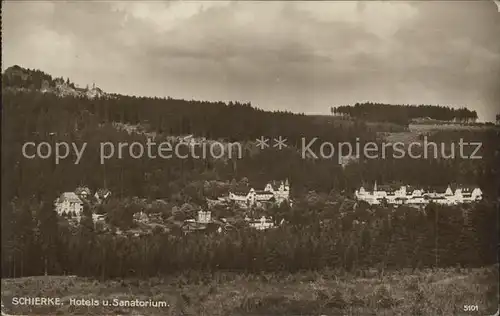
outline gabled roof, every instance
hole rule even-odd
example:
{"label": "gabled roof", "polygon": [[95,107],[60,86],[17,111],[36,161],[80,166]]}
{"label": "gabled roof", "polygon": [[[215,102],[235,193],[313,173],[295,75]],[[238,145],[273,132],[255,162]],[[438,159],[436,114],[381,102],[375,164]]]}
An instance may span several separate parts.
{"label": "gabled roof", "polygon": [[464,187],[460,187],[463,193],[470,193],[477,187],[471,186],[462,186]]}
{"label": "gabled roof", "polygon": [[377,188],[378,191],[382,191],[391,192],[395,191],[397,188],[393,186],[389,185],[378,185]]}
{"label": "gabled roof", "polygon": [[[396,190],[400,188],[401,187],[397,185],[385,184],[379,185],[381,184],[377,184],[377,191],[384,191],[388,193],[394,192]],[[370,185],[361,186],[365,189],[363,190],[370,192],[374,191],[374,184],[372,184]]]}
{"label": "gabled roof", "polygon": [[244,189],[237,188],[236,190],[232,191],[229,192],[232,193],[236,195],[243,196],[247,196],[250,191],[250,188]]}
{"label": "gabled roof", "polygon": [[83,203],[81,199],[78,196],[78,195],[73,192],[63,192],[57,201],[58,202],[62,202],[67,201],[71,203]]}
{"label": "gabled roof", "polygon": [[261,190],[255,191],[256,194],[262,194],[260,195],[264,194],[269,195],[273,195],[273,193],[269,191]]}
{"label": "gabled roof", "polygon": [[267,184],[270,184],[273,189],[273,190],[277,191],[275,190],[279,190],[279,188],[280,184],[275,181],[273,181]]}

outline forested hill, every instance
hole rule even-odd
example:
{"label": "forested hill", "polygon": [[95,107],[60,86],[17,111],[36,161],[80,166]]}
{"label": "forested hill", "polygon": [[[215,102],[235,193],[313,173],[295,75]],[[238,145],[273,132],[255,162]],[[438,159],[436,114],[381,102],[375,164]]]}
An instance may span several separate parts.
{"label": "forested hill", "polygon": [[[290,137],[295,142],[300,138],[298,134],[306,134],[313,129],[321,132],[314,136],[339,135],[338,140],[344,140],[343,135],[347,129],[354,124],[359,137],[365,121],[388,122],[406,126],[414,118],[429,118],[437,120],[469,122],[477,119],[477,113],[464,108],[456,109],[441,106],[423,105],[418,106],[381,104],[368,102],[330,108],[332,113],[351,117],[351,122],[336,120],[318,120],[303,114],[296,114],[289,112],[275,112],[259,110],[249,103],[233,102],[209,102],[156,97],[144,98],[106,93],[96,86],[79,88],[68,78],[54,77],[42,71],[23,68],[17,65],[8,68],[2,75],[2,90],[19,91],[35,91],[52,94],[62,97],[68,96],[83,99],[101,99],[84,108],[105,121],[116,121],[133,124],[147,124],[157,132],[173,134],[193,134],[209,138],[223,138],[237,140],[254,139],[263,135],[271,136],[278,134]],[[82,100],[82,104],[89,103]]]}
{"label": "forested hill", "polygon": [[62,97],[65,96],[84,97],[92,99],[98,97],[111,97],[111,95],[105,93],[99,88],[94,85],[91,87],[81,88],[77,86],[67,78],[66,80],[62,77],[52,77],[51,75],[39,70],[26,69],[16,65],[6,69],[4,73],[2,73],[2,90],[27,91],[39,91],[45,93],[52,93]]}
{"label": "forested hill", "polygon": [[[254,107],[250,103],[232,102],[214,102],[152,97],[140,97],[110,94],[102,92],[90,94],[76,87],[69,79],[55,78],[41,71],[25,69],[18,66],[14,66],[7,69],[2,75],[3,91],[8,100],[18,99],[17,104],[22,104],[23,108],[12,109],[12,116],[19,115],[27,122],[22,125],[32,124],[24,130],[40,133],[70,133],[75,127],[67,123],[74,120],[67,117],[86,117],[87,123],[101,123],[116,122],[135,125],[140,124],[152,132],[167,135],[193,135],[210,139],[223,139],[229,141],[252,141],[262,136],[270,137],[275,136],[287,137],[289,144],[298,145],[302,137],[317,137],[334,141],[346,140],[370,136],[364,123],[322,121],[306,115],[280,111],[264,111]],[[48,117],[55,120],[49,124],[40,124]],[[86,125],[81,118],[80,123]],[[45,92],[41,97],[40,92]],[[9,106],[7,101],[7,112]]]}
{"label": "forested hill", "polygon": [[[204,180],[229,180],[247,177],[264,184],[271,179],[289,179],[295,194],[312,190],[319,192],[353,192],[362,183],[399,181],[415,185],[447,185],[451,183],[472,183],[478,185],[487,193],[496,190],[493,168],[496,164],[494,150],[497,141],[496,131],[451,133],[443,133],[444,141],[448,143],[460,137],[483,142],[483,160],[443,159],[368,159],[361,155],[359,163],[351,163],[344,168],[337,163],[338,150],[331,159],[302,159],[298,153],[304,139],[308,142],[314,138],[319,138],[311,148],[316,154],[323,141],[332,143],[349,142],[353,145],[359,138],[363,143],[375,139],[376,133],[360,119],[346,120],[332,116],[318,117],[286,112],[272,112],[256,109],[249,104],[179,100],[168,98],[144,98],[105,94],[90,98],[85,94],[59,96],[55,90],[39,91],[36,76],[49,76],[36,71],[31,71],[15,84],[31,82],[31,87],[14,86],[11,76],[2,90],[3,134],[2,161],[3,201],[10,201],[15,197],[23,199],[66,191],[83,183],[93,188],[105,185],[112,191],[123,197],[143,196],[157,198],[177,196],[193,182]],[[115,128],[116,124],[137,125],[166,140],[168,136],[192,135],[214,140],[222,139],[239,142],[245,145],[263,136],[268,138],[281,136],[287,139],[287,148],[281,150],[271,147],[232,161],[194,158],[150,159],[146,155],[138,160],[127,155],[107,161],[105,167],[99,161],[98,151],[100,142],[147,142],[144,135],[131,134]],[[22,145],[27,142],[49,142],[88,143],[85,156],[79,164],[74,164],[73,156],[57,165],[50,159],[25,159],[22,155]],[[51,196],[49,200],[53,201],[57,196]]]}
{"label": "forested hill", "polygon": [[457,109],[444,106],[428,105],[392,105],[388,104],[365,102],[367,103],[357,103],[353,106],[349,105],[345,105],[331,108],[332,114],[339,115],[346,115],[352,117],[371,121],[388,122],[403,124],[407,124],[411,119],[426,118],[436,120],[466,122],[474,122],[478,117],[476,111],[472,111],[464,107]]}

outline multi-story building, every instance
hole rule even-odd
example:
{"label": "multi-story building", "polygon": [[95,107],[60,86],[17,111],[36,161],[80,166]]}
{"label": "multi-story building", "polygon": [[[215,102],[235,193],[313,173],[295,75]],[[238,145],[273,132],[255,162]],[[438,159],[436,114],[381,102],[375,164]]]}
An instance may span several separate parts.
{"label": "multi-story building", "polygon": [[269,183],[265,186],[264,190],[256,190],[250,187],[246,190],[242,190],[235,192],[229,192],[228,200],[234,202],[238,204],[242,207],[249,207],[258,206],[263,203],[268,202],[279,204],[290,200],[290,187],[287,179],[285,182],[281,181],[280,185],[275,185],[275,183]]}
{"label": "multi-story building", "polygon": [[[73,215],[78,218],[80,218],[83,208],[84,203],[88,203],[91,202],[91,190],[87,187],[81,186],[76,188],[74,192],[66,192],[62,193],[60,197],[56,199],[55,203],[54,203],[56,211],[60,215]],[[101,189],[96,192],[94,196],[99,204],[100,203],[109,198],[111,194],[110,190],[105,190]]]}
{"label": "multi-story building", "polygon": [[200,211],[202,210],[198,211],[198,218],[197,222],[200,223],[206,224],[212,222],[211,216],[211,212],[209,211]]}
{"label": "multi-story building", "polygon": [[79,218],[83,210],[83,202],[77,194],[73,192],[64,192],[57,200],[56,198],[55,204],[56,212],[60,215],[74,215]]}
{"label": "multi-story building", "polygon": [[449,185],[444,192],[439,193],[435,191],[427,192],[421,189],[412,189],[406,186],[402,186],[397,190],[383,188],[378,189],[376,182],[372,191],[367,191],[362,187],[358,190],[355,191],[355,197],[372,205],[377,205],[383,203],[398,205],[406,204],[415,205],[425,205],[431,202],[446,205],[453,205],[478,201],[482,199],[482,193],[481,189],[477,187],[473,188],[456,188],[454,192]]}
{"label": "multi-story building", "polygon": [[274,224],[272,220],[270,219],[268,219],[264,216],[263,216],[259,219],[251,219],[248,217],[245,218],[245,221],[247,221],[250,227],[254,228],[258,230],[264,230],[269,229],[274,227]]}

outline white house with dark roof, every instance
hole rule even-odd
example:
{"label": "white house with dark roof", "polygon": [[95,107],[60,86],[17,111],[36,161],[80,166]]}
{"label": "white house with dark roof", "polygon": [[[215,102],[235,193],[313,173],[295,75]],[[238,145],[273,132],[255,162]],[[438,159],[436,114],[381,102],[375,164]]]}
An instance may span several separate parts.
{"label": "white house with dark roof", "polygon": [[79,218],[83,210],[83,202],[77,194],[73,192],[64,192],[57,200],[56,198],[55,204],[56,212],[60,215],[74,215]]}

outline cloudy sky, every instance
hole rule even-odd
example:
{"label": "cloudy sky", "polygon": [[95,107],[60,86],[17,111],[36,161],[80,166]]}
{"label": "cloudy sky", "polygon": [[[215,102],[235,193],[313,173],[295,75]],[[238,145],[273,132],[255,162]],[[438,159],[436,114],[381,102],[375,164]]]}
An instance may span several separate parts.
{"label": "cloudy sky", "polygon": [[2,15],[3,30],[3,69],[15,64],[25,67],[37,68],[56,76],[68,77],[81,86],[94,82],[106,91],[134,95],[179,97],[190,99],[251,101],[253,105],[266,109],[328,114],[330,106],[366,101],[412,104],[437,104],[468,107],[476,110],[482,120],[493,120],[495,114],[500,112],[500,15],[494,1],[445,1],[441,2],[413,1],[281,2],[277,1],[249,2],[200,1],[144,2],[123,1],[97,2],[6,1]]}

